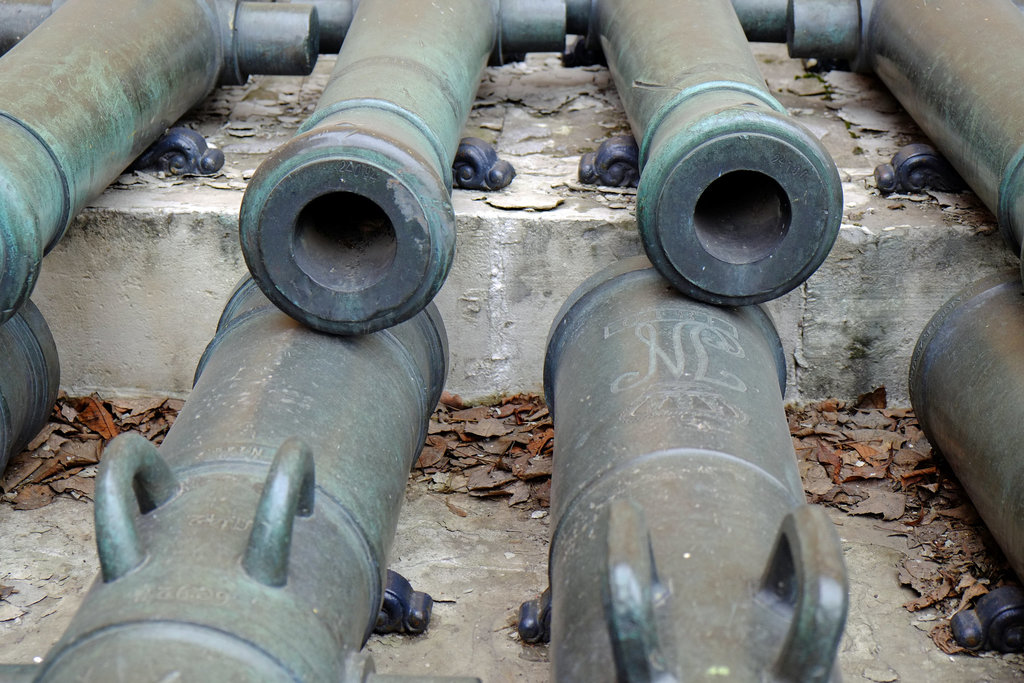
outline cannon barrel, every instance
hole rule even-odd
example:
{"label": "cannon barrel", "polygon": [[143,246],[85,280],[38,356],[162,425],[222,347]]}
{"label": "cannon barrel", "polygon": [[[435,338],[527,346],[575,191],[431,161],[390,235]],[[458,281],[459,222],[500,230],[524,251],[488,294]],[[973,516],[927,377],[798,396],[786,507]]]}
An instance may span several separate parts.
{"label": "cannon barrel", "polygon": [[1004,0],[979,0],[968,3],[946,0],[875,0],[865,35],[862,57],[998,219],[1003,236],[1019,256],[1024,235],[1024,131],[1018,123],[1024,114],[1024,94],[1015,87],[1006,87],[1019,76],[1015,67],[1024,60],[1024,15],[1017,6]]}
{"label": "cannon barrel", "polygon": [[120,672],[144,673],[153,680],[225,681],[363,681],[350,670],[366,664],[355,655],[377,620],[387,559],[411,465],[420,451],[429,416],[441,393],[447,358],[446,336],[433,307],[394,329],[352,339],[315,333],[276,310],[249,280],[237,289],[199,366],[194,391],[159,450],[137,435],[124,435],[110,444],[98,474],[95,502],[97,544],[102,571],[63,636],[36,671],[32,681],[118,681]]}
{"label": "cannon barrel", "polygon": [[788,0],[789,51],[792,56],[850,59],[854,68],[875,73],[997,218],[1004,238],[1019,256],[1024,240],[1024,133],[1018,124],[1024,112],[1024,94],[1006,84],[1016,80],[1015,66],[1024,60],[1024,17],[1020,3],[1003,0],[980,0],[968,3],[952,0]]}
{"label": "cannon barrel", "polygon": [[0,3],[0,54],[4,54],[39,25],[68,0],[8,0]]}
{"label": "cannon barrel", "polygon": [[1024,300],[1019,275],[1003,274],[981,279],[953,297],[932,317],[919,338],[910,364],[909,385],[912,404],[927,438],[945,457],[1018,576],[1024,577],[1024,464],[1018,455],[1018,445],[1024,436],[1021,419],[1024,390]]}
{"label": "cannon barrel", "polygon": [[41,258],[59,240],[74,215],[99,193],[170,125],[220,83],[241,83],[254,71],[309,73],[315,63],[317,40],[316,11],[311,6],[217,0],[69,0],[0,60],[0,184],[0,322],[7,320],[28,297],[37,279]]}
{"label": "cannon barrel", "polygon": [[824,260],[837,236],[842,212],[842,190],[835,165],[818,140],[788,116],[785,109],[769,93],[729,0],[635,0],[631,3],[596,0],[592,39],[599,40],[638,143],[641,173],[637,199],[637,221],[645,250],[655,267],[683,293],[711,303],[738,305],[765,301],[780,296],[803,282]]}
{"label": "cannon barrel", "polygon": [[0,327],[0,473],[1,475],[10,457],[27,444],[46,423],[57,395],[59,384],[59,360],[53,338],[44,318],[30,300],[10,319]]}
{"label": "cannon barrel", "polygon": [[[806,505],[782,402],[785,373],[783,352],[772,322],[760,308],[718,308],[681,296],[642,258],[625,260],[591,278],[572,294],[552,328],[545,366],[545,390],[558,433],[553,478],[550,566],[553,681],[700,680],[716,672],[733,680],[828,681],[846,615],[846,576],[837,536],[823,510]],[[757,500],[757,514],[750,514],[750,500]]]}
{"label": "cannon barrel", "polygon": [[326,54],[335,54],[339,52],[345,36],[351,24],[355,8],[360,0],[294,0],[306,4],[310,4],[316,7],[319,21],[320,52]]}
{"label": "cannon barrel", "polygon": [[[1024,388],[1024,292],[1018,272],[983,278],[950,299],[931,319],[918,340],[911,362],[909,381],[911,401],[922,428],[930,442],[944,456],[1018,577],[1024,577],[1024,467],[1017,448],[1024,435],[1020,418],[1024,405],[1021,398]],[[951,618],[952,632],[958,644],[971,650],[1024,651],[1024,593],[1017,587],[1003,585],[980,598],[973,609],[960,611]]]}
{"label": "cannon barrel", "polygon": [[[29,33],[68,0],[3,0],[0,4],[0,54],[6,52]],[[319,49],[321,53],[334,54],[338,52],[351,22],[354,6],[359,0],[296,0],[296,4],[313,5],[317,8],[319,32]],[[287,2],[291,0],[258,0],[268,2]]]}
{"label": "cannon barrel", "polygon": [[256,171],[244,195],[239,219],[242,251],[251,274],[267,296],[285,312],[312,327],[333,333],[358,334],[385,328],[410,317],[432,300],[446,278],[455,249],[455,221],[451,202],[452,164],[482,71],[493,54],[564,42],[565,3],[530,0],[414,0],[361,0],[335,68],[315,110],[297,136],[274,152]]}
{"label": "cannon barrel", "polygon": [[1017,123],[1024,112],[1024,94],[1005,85],[1017,77],[1014,67],[1024,59],[1024,4],[1018,0],[980,0],[968,3],[950,0],[764,0],[775,22],[784,10],[787,24],[786,38],[791,56],[850,60],[853,69],[875,73],[997,218],[1002,234],[1014,252],[1020,255],[1024,244],[1024,132]]}
{"label": "cannon barrel", "polygon": [[1024,59],[1024,15],[1019,1],[983,0],[969,3],[953,0],[787,0],[787,41],[792,56],[850,60],[853,69],[875,73],[997,218],[1003,237],[1019,256],[1024,240],[1024,138],[1017,121],[1024,112],[1024,94],[1004,85],[1017,77],[1012,67]]}

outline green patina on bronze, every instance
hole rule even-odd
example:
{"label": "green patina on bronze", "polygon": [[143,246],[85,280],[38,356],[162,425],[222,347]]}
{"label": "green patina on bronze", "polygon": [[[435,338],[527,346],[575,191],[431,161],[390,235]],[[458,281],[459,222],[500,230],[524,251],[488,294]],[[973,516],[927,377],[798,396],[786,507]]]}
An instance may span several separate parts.
{"label": "green patina on bronze", "polygon": [[455,248],[455,221],[451,203],[452,163],[483,70],[491,56],[527,49],[559,49],[564,40],[565,2],[525,0],[447,0],[440,2],[396,0],[361,0],[332,75],[315,110],[295,138],[274,152],[257,170],[247,188],[240,214],[241,245],[248,267],[265,294],[286,313],[314,328],[338,334],[361,334],[388,327],[411,317],[432,300],[447,276]]}
{"label": "green patina on bronze", "polygon": [[1024,59],[1024,18],[1019,1],[983,0],[968,3],[955,0],[791,0],[776,3],[776,13],[786,6],[789,50],[792,56],[849,60],[853,70],[874,72],[991,211],[997,216],[1002,234],[1016,254],[1020,254],[1024,240],[1024,132],[1018,123],[1024,110],[1024,97],[1019,88],[1005,86],[1017,79],[1016,65]]}
{"label": "green patina on bronze", "polygon": [[1018,66],[1024,58],[1024,16],[1018,6],[1004,0],[979,0],[969,3],[946,0],[874,0],[864,38],[862,57],[998,219],[1001,231],[1015,253],[1020,254],[1024,236],[1024,131],[1019,124],[1024,112],[1024,95],[1019,88],[1006,85],[1019,79]]}
{"label": "green patina on bronze", "polygon": [[803,282],[824,260],[837,236],[842,212],[842,191],[835,165],[816,137],[794,121],[768,92],[730,0],[635,0],[629,3],[595,0],[590,41],[602,48],[639,145],[641,174],[638,191],[637,220],[644,247],[655,267],[684,293],[715,304],[752,304],[781,296]]}
{"label": "green patina on bronze", "polygon": [[[4,0],[0,5],[0,54],[6,52],[29,33],[68,0]],[[354,6],[359,0],[296,0],[296,4],[313,5],[317,8],[320,41],[319,46],[321,53],[334,54],[338,52],[351,22]],[[286,34],[279,30],[270,34],[272,38]],[[289,0],[258,0],[266,2],[285,2]]]}
{"label": "green patina on bronze", "polygon": [[147,680],[232,681],[373,681],[360,658],[352,659],[374,626],[381,603],[386,564],[410,468],[420,451],[429,416],[441,393],[448,359],[444,327],[433,307],[394,329],[352,339],[316,333],[279,312],[249,280],[236,291],[198,368],[195,389],[159,450],[136,434],[119,437],[108,448],[97,476],[96,533],[102,571],[64,635],[36,669],[0,669],[0,676],[22,674],[31,681],[112,681],[122,672],[145,673]]}
{"label": "green patina on bronze", "polygon": [[200,101],[219,83],[243,83],[249,74],[270,68],[276,73],[309,73],[315,64],[318,42],[315,9],[309,6],[213,0],[122,0],[69,0],[0,60],[0,250],[0,321],[6,320],[26,301],[37,279],[41,258],[60,238],[72,218],[192,105]]}
{"label": "green patina on bronze", "polygon": [[552,535],[550,559],[552,681],[686,681],[710,679],[715,673],[736,681],[829,681],[846,618],[847,586],[840,542],[823,510],[806,506],[783,404],[785,365],[783,349],[770,319],[759,307],[719,308],[690,299],[673,290],[643,257],[625,260],[589,279],[571,296],[552,326],[545,365],[545,391],[557,430],[552,488]]}
{"label": "green patina on bronze", "polygon": [[10,457],[20,451],[46,423],[57,394],[59,383],[59,361],[54,341],[46,322],[36,307],[29,301],[10,319],[0,327],[0,473],[1,475]]}
{"label": "green patina on bronze", "polygon": [[925,434],[952,468],[1015,572],[1024,578],[1024,463],[1018,449],[1024,433],[1021,420],[1024,379],[1024,294],[1018,273],[1008,273],[979,280],[953,297],[935,314],[920,336],[912,358],[909,376],[910,398]]}
{"label": "green patina on bronze", "polygon": [[[1024,243],[1024,133],[1018,123],[1024,109],[1024,96],[1019,89],[1005,86],[1017,78],[1015,68],[1024,58],[1024,17],[1019,0],[980,0],[968,3],[953,0],[734,0],[734,5],[763,5],[773,24],[785,14],[787,26],[786,39],[791,56],[848,60],[853,70],[875,72],[932,141],[998,219],[1003,236],[1015,253],[1020,254]],[[775,33],[762,39],[777,41]]]}

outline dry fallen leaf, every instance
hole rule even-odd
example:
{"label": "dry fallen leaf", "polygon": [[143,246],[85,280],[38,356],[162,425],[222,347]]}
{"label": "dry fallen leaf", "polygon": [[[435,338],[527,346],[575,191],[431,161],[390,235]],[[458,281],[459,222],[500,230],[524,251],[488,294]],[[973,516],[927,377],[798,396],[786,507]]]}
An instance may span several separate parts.
{"label": "dry fallen leaf", "polygon": [[944,620],[931,629],[929,634],[934,643],[945,653],[950,655],[968,652],[968,650],[958,645],[952,633],[949,621]]}
{"label": "dry fallen leaf", "polygon": [[25,610],[21,609],[21,608],[6,602],[0,602],[0,622],[10,621],[22,616],[25,614]]}
{"label": "dry fallen leaf", "polygon": [[478,406],[459,410],[452,413],[448,416],[448,422],[476,422],[485,420],[491,417],[491,408],[487,406]]}
{"label": "dry fallen leaf", "polygon": [[450,511],[460,517],[468,517],[468,512],[462,508],[455,505],[451,500],[451,498],[445,498],[446,505]]}
{"label": "dry fallen leaf", "polygon": [[[899,571],[900,582],[912,588],[920,596],[906,604],[908,611],[933,606],[940,616],[949,617],[991,586],[1014,580],[1011,570],[976,516],[976,512],[940,455],[934,454],[911,409],[871,408],[881,404],[881,392],[872,392],[855,407],[833,400],[798,408],[786,408],[805,490],[810,500],[836,508],[848,514],[866,514],[881,517],[876,524],[907,538],[909,549]],[[838,469],[842,484],[834,485],[829,475]],[[938,637],[935,643],[950,648]]]}
{"label": "dry fallen leaf", "polygon": [[488,490],[503,486],[515,480],[515,476],[507,472],[494,470],[485,465],[472,468],[466,471],[469,478],[467,485],[470,491],[479,490]]}
{"label": "dry fallen leaf", "polygon": [[15,510],[32,510],[40,508],[50,503],[55,495],[49,486],[33,484],[21,488],[14,500],[14,506]]}
{"label": "dry fallen leaf", "polygon": [[881,515],[884,520],[892,520],[901,518],[905,512],[906,506],[906,498],[903,494],[881,491],[871,493],[868,499],[859,503],[849,510],[849,514],[858,515]]}
{"label": "dry fallen leaf", "polygon": [[50,483],[50,488],[57,493],[63,493],[66,491],[76,491],[85,496],[91,499],[94,497],[95,485],[95,478],[87,478],[79,476],[74,476],[69,478],[56,481]]}
{"label": "dry fallen leaf", "polygon": [[494,418],[488,418],[474,422],[468,422],[465,426],[464,433],[487,438],[491,438],[505,435],[512,431],[512,427],[508,426],[501,420]]}
{"label": "dry fallen leaf", "polygon": [[453,408],[460,409],[464,407],[465,405],[462,399],[459,395],[454,394],[444,391],[442,394],[440,401],[443,404]]}
{"label": "dry fallen leaf", "polygon": [[77,420],[106,440],[112,439],[120,431],[114,423],[113,417],[95,394],[77,400],[74,407],[77,412]]}

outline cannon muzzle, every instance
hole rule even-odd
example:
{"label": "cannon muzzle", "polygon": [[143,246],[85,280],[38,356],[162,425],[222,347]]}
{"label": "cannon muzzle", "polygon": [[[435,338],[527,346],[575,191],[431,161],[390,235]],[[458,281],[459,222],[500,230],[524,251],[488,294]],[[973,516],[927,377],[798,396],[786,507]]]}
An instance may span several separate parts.
{"label": "cannon muzzle", "polygon": [[285,312],[315,329],[340,334],[360,334],[382,329],[408,319],[431,301],[446,279],[455,249],[455,220],[451,203],[452,165],[480,77],[490,57],[522,49],[562,48],[566,15],[564,2],[520,0],[455,0],[443,3],[400,0],[363,0],[359,5],[330,80],[314,112],[294,139],[282,146],[257,169],[245,193],[240,214],[241,248],[250,271],[264,293]]}
{"label": "cannon muzzle", "polygon": [[756,303],[776,298],[802,283],[824,261],[838,233],[842,212],[842,190],[834,163],[817,138],[790,118],[785,109],[769,93],[729,0],[635,0],[629,3],[596,0],[590,41],[599,40],[639,146],[640,176],[637,199],[637,220],[645,251],[655,267],[681,291],[704,302],[734,305]]}

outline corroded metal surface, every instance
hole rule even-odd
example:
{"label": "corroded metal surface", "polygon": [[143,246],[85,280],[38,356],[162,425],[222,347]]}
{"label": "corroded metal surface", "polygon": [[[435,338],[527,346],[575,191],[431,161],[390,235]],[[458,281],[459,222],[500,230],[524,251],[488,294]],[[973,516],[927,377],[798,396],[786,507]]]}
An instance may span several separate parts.
{"label": "corroded metal surface", "polygon": [[300,3],[314,5],[317,9],[319,21],[320,47],[321,53],[330,54],[335,54],[339,52],[345,36],[351,23],[354,12],[359,0],[295,0]]}
{"label": "corroded metal surface", "polygon": [[111,443],[97,477],[96,534],[102,572],[70,626],[37,671],[37,681],[112,681],[146,672],[147,680],[258,681],[363,681],[351,673],[349,657],[357,651],[377,622],[388,555],[409,470],[420,450],[428,418],[441,392],[446,366],[446,336],[433,307],[393,330],[356,338],[335,337],[310,331],[276,310],[248,280],[228,303],[218,332],[199,365],[195,390],[159,450],[137,435],[124,435]]}
{"label": "corroded metal surface", "polygon": [[644,248],[655,267],[684,293],[711,303],[743,304],[761,302],[780,296],[802,283],[824,261],[838,233],[842,211],[842,193],[836,166],[815,136],[794,121],[768,92],[729,0],[638,0],[627,3],[597,0],[591,40],[599,40],[640,148],[641,174],[637,198],[637,220]]}
{"label": "corroded metal surface", "polygon": [[1017,6],[1005,0],[979,0],[968,3],[957,0],[875,0],[866,34],[862,57],[998,219],[1000,227],[1015,253],[1019,254],[1024,234],[1024,131],[1018,123],[1024,114],[1024,92],[1019,88],[1006,86],[1018,79],[1017,65],[1024,61],[1024,15]]}
{"label": "corroded metal surface", "polygon": [[[544,31],[528,22],[530,1],[447,0],[443,2],[387,0],[362,0],[333,73],[313,115],[303,125],[298,136],[277,150],[255,173],[244,196],[240,217],[241,247],[251,273],[266,295],[288,314],[317,329],[342,334],[357,334],[385,328],[410,317],[432,300],[446,278],[454,252],[455,226],[451,204],[452,164],[483,68],[495,50],[533,49],[558,32],[564,40],[564,4],[558,21],[539,22]],[[521,22],[514,27],[506,24],[516,18]]]}
{"label": "corroded metal surface", "polygon": [[786,0],[732,0],[733,7],[743,27],[745,34],[750,41],[767,42],[786,42]]}
{"label": "corroded metal surface", "polygon": [[786,10],[786,33],[784,40],[788,45],[790,55],[794,57],[813,57],[830,60],[856,60],[860,46],[862,33],[863,10],[868,3],[863,3],[859,0],[789,0]]}
{"label": "corroded metal surface", "polygon": [[[985,278],[956,295],[939,310],[921,334],[910,367],[910,390],[913,407],[930,442],[943,454],[1018,576],[1024,576],[1024,464],[1019,455],[1019,445],[1024,435],[1021,418],[1024,381],[1024,294],[1017,273]],[[1004,625],[1005,636],[993,634],[993,641],[1013,642],[1013,650],[1024,646],[1020,633],[1022,612],[1018,604],[1015,616],[1016,636]],[[980,647],[988,639],[981,633],[968,647]]]}
{"label": "corroded metal surface", "polygon": [[0,60],[0,176],[5,180],[0,186],[0,321],[6,320],[26,300],[36,281],[42,255],[54,247],[73,217],[179,117],[208,94],[217,83],[243,83],[254,67],[265,63],[263,53],[251,49],[243,25],[258,33],[253,40],[273,29],[279,32],[273,57],[286,61],[294,73],[308,73],[315,64],[317,39],[314,9],[310,6],[241,2],[234,0],[182,0],[144,1],[70,0]]}
{"label": "corroded metal surface", "polygon": [[0,475],[11,456],[27,444],[46,423],[57,394],[59,382],[59,362],[56,347],[46,322],[34,304],[28,302],[13,317],[0,327]]}
{"label": "corroded metal surface", "polygon": [[[1,0],[0,5],[0,54],[6,52],[41,23],[68,0]],[[313,5],[317,10],[321,52],[329,54],[337,53],[351,22],[354,6],[359,0],[296,0],[296,4]],[[269,34],[271,38],[287,35],[284,31],[279,30],[275,33]],[[259,0],[266,2],[287,2],[290,0]]]}
{"label": "corroded metal surface", "polygon": [[[678,295],[644,259],[629,259],[592,277],[572,295],[552,328],[545,368],[545,388],[558,432],[552,490],[551,617],[553,680],[699,680],[716,674],[743,681],[781,680],[828,681],[846,616],[846,580],[839,541],[823,510],[806,506],[782,402],[785,371],[781,345],[770,320],[760,308],[720,309]],[[750,500],[757,500],[757,515],[748,514]]]}

